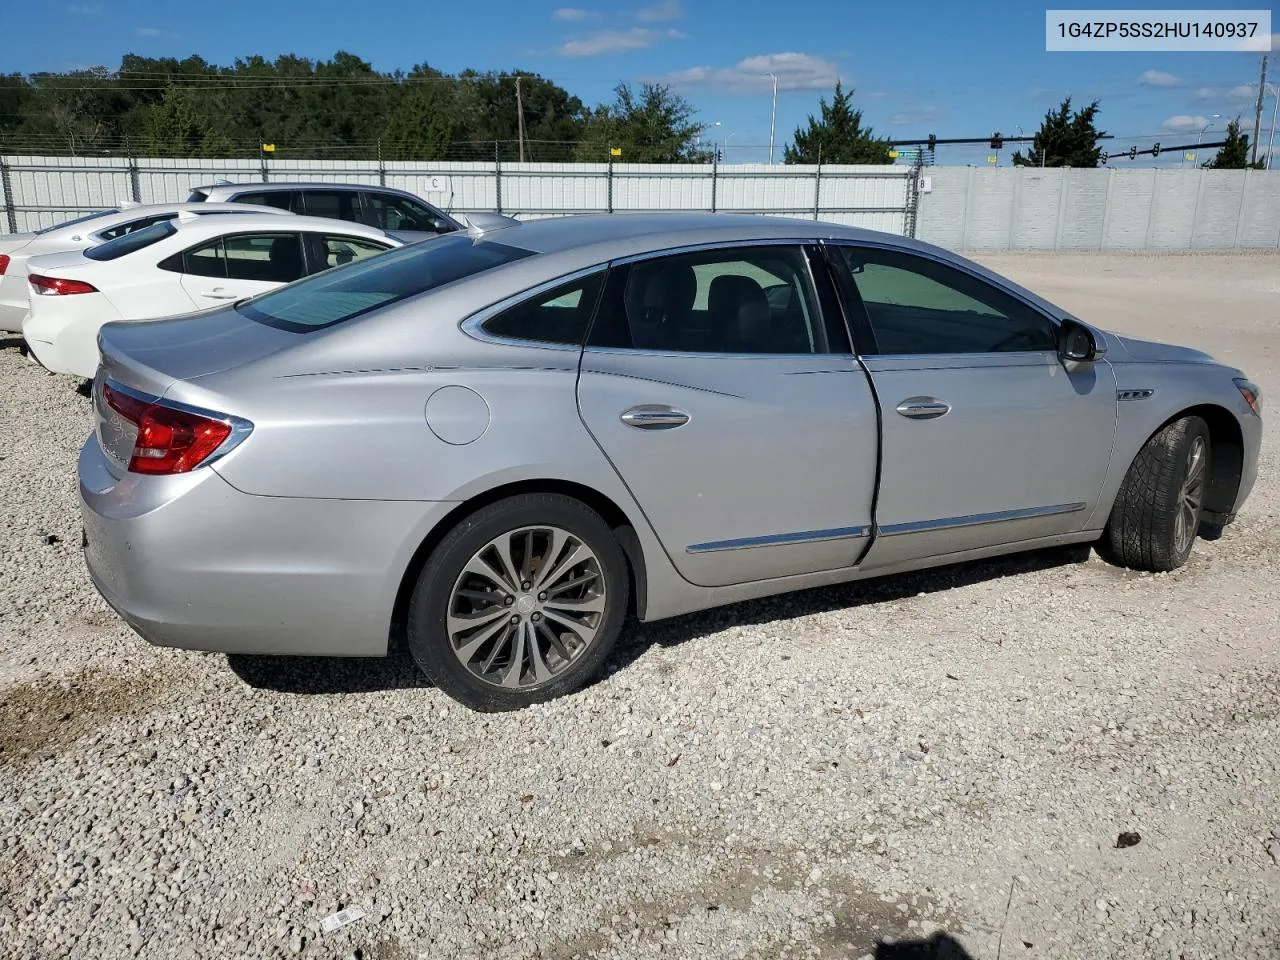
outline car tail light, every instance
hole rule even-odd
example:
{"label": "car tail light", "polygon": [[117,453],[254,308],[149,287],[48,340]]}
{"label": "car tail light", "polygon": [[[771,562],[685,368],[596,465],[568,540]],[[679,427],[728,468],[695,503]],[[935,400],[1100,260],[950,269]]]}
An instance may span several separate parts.
{"label": "car tail light", "polygon": [[5,274],[11,260],[10,256],[5,254],[0,254],[0,276]]}
{"label": "car tail light", "polygon": [[65,295],[91,293],[98,292],[96,288],[90,284],[76,280],[55,278],[34,274],[29,274],[28,281],[39,295]]}
{"label": "car tail light", "polygon": [[137,435],[127,469],[131,472],[153,475],[167,475],[189,472],[202,464],[238,430],[243,437],[251,428],[247,422],[208,411],[197,412],[189,408],[141,398],[107,384],[103,384],[103,397],[109,406],[137,428]]}

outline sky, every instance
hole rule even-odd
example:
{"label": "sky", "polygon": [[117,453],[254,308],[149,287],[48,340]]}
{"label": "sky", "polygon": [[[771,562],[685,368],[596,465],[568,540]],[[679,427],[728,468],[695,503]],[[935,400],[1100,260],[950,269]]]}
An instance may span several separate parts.
{"label": "sky", "polygon": [[[1100,99],[1099,128],[1116,135],[1109,151],[1193,143],[1205,125],[1207,143],[1237,114],[1251,131],[1261,55],[1241,52],[1045,52],[1045,7],[1012,0],[990,0],[979,7],[956,2],[851,3],[846,0],[633,0],[622,4],[589,0],[495,0],[449,3],[389,0],[366,6],[347,0],[272,0],[268,3],[225,0],[214,7],[161,0],[45,0],[40,4],[8,4],[0,44],[0,72],[62,71],[97,65],[116,67],[124,53],[178,58],[194,54],[226,66],[239,57],[290,53],[320,60],[346,49],[384,72],[425,62],[442,71],[528,69],[555,81],[590,104],[608,100],[618,81],[668,83],[691,101],[729,162],[764,161],[768,156],[773,79],[778,76],[776,154],[839,79],[855,92],[855,103],[878,134],[893,137],[966,137],[1035,132],[1046,111],[1070,94],[1078,104]],[[939,149],[939,163],[987,163],[986,145]],[[1280,40],[1277,36],[1269,83],[1280,85]],[[1264,147],[1274,101],[1269,95],[1264,108]],[[1200,2],[1199,9],[1233,9],[1242,5]],[[1163,155],[1160,164],[1181,162],[1181,156]],[[1007,165],[1012,148],[1006,147],[998,162]]]}

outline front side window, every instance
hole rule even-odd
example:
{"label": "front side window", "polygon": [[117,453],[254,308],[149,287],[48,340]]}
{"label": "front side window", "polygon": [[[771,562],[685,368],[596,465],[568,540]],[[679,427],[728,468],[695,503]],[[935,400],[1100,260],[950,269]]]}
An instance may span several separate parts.
{"label": "front side window", "polygon": [[305,190],[302,195],[305,214],[309,216],[343,220],[355,222],[360,220],[359,211],[359,194],[355,191]]}
{"label": "front side window", "polygon": [[84,251],[84,256],[90,259],[101,261],[113,260],[145,248],[174,234],[177,230],[171,219],[166,219],[135,231],[128,233]]}
{"label": "front side window", "polygon": [[838,267],[847,270],[865,309],[880,355],[905,355],[1045,351],[1057,348],[1053,323],[1037,310],[977,277],[925,257],[883,249],[836,246]]}
{"label": "front side window", "polygon": [[390,247],[368,239],[337,235],[323,235],[321,239],[323,262],[318,269],[326,269],[364,259],[387,251]]}
{"label": "front side window", "polygon": [[613,281],[591,338],[592,345],[656,351],[738,354],[816,354],[830,351],[802,247],[764,245],[712,250],[644,260],[625,268],[625,279]]}
{"label": "front side window", "polygon": [[455,228],[426,205],[398,195],[373,192],[366,192],[365,197],[369,208],[371,225],[390,231],[403,230],[407,231],[444,233],[450,232]]}
{"label": "front side window", "polygon": [[348,266],[343,270],[319,273],[280,290],[261,295],[236,306],[239,311],[258,322],[297,332],[305,332],[344,322],[376,308],[395,303],[464,278],[533,255],[532,251],[490,241],[477,241],[465,236],[455,236],[402,247]]}
{"label": "front side window", "polygon": [[603,283],[605,272],[601,271],[590,276],[567,283],[497,314],[484,322],[483,329],[489,334],[509,338],[578,346],[583,341]]}

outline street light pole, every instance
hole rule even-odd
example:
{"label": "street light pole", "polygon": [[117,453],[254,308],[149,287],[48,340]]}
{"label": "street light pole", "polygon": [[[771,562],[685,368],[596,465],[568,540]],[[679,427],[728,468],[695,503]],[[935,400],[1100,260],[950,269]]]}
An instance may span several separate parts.
{"label": "street light pole", "polygon": [[1269,88],[1275,100],[1275,106],[1273,106],[1273,114],[1269,138],[1269,143],[1267,155],[1267,170],[1274,169],[1274,147],[1277,119],[1277,114],[1280,113],[1280,86],[1273,86]]}
{"label": "street light pole", "polygon": [[775,73],[771,72],[767,74],[772,78],[773,86],[772,104],[770,126],[769,149],[769,164],[773,165],[774,159],[775,127],[777,99],[778,79]]}

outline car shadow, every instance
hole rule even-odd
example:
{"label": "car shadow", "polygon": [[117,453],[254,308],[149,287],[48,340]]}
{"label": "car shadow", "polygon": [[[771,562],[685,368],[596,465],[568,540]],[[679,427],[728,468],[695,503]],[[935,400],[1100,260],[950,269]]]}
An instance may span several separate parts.
{"label": "car shadow", "polygon": [[972,955],[953,937],[945,933],[938,933],[925,940],[899,940],[892,943],[881,942],[876,945],[874,956],[876,960],[973,960]]}
{"label": "car shadow", "polygon": [[0,350],[15,348],[25,356],[27,349],[25,341],[20,335],[10,335],[8,336],[0,336]]}
{"label": "car shadow", "polygon": [[[606,666],[606,673],[625,669],[654,646],[670,647],[735,626],[763,624],[807,615],[897,601],[923,593],[932,593],[997,579],[1085,562],[1091,549],[1087,544],[1056,548],[813,589],[745,602],[649,624],[630,620]],[[354,658],[227,655],[228,668],[251,687],[301,695],[362,693],[431,687],[430,683],[420,674],[403,644],[395,644],[386,658]]]}
{"label": "car shadow", "polygon": [[975,561],[789,593],[723,607],[650,624],[629,622],[609,663],[609,669],[622,669],[655,646],[669,647],[735,626],[753,626],[842,609],[850,610],[869,605],[882,604],[1012,576],[1087,562],[1093,547],[1087,544],[1045,549],[992,559]]}

